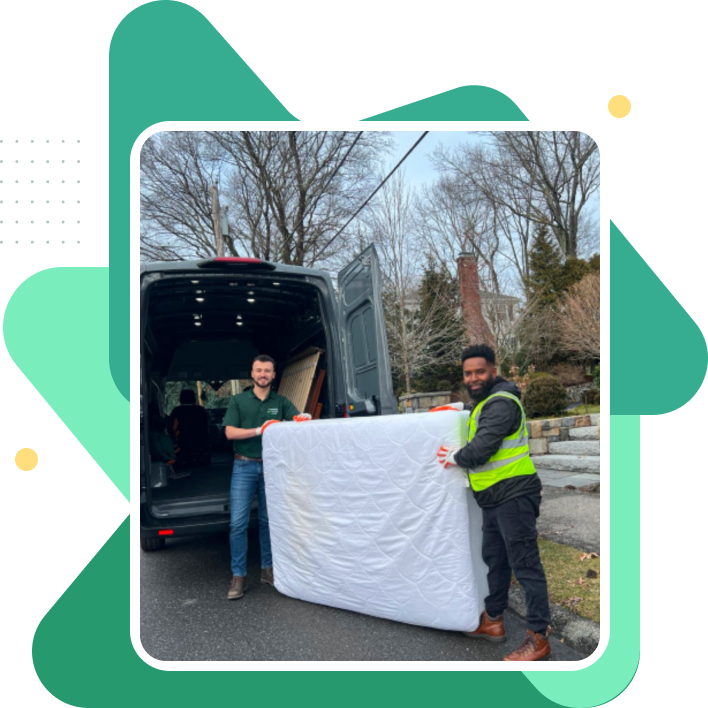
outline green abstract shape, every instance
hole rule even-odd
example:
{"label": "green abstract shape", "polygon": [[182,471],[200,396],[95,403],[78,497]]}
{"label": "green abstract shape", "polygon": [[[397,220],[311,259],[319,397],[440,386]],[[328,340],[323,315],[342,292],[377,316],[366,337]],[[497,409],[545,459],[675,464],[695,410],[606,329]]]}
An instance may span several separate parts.
{"label": "green abstract shape", "polygon": [[[38,627],[33,644],[33,660],[38,676],[46,688],[60,700],[87,708],[168,705],[178,708],[233,700],[234,679],[230,672],[164,672],[146,665],[134,650],[129,637],[129,528],[127,519],[46,615]],[[636,671],[639,641],[639,417],[610,416],[612,465],[623,472],[612,479],[612,629],[607,650],[594,666],[578,671],[538,673],[509,672],[503,676],[504,703],[520,703],[531,708],[557,706],[595,706],[612,699],[626,687]],[[316,677],[317,690],[313,691],[313,677],[307,672],[276,672],[269,673],[269,702],[292,702],[295,696],[314,708],[331,705],[333,694],[344,708],[355,708],[373,696],[392,697],[404,704],[418,705],[438,701],[441,694],[466,700],[473,689],[475,702],[494,704],[500,702],[500,675],[495,672],[476,672],[473,677],[463,672],[370,672],[363,684],[355,672],[323,672]],[[258,701],[262,696],[261,682],[245,672],[238,674],[239,701]]]}
{"label": "green abstract shape", "polygon": [[[145,664],[132,647],[129,632],[129,524],[127,519],[41,621],[33,641],[33,660],[38,676],[48,691],[61,700],[75,706],[110,708],[167,706],[181,708],[233,702],[237,685],[237,702],[263,702],[263,683],[258,673],[213,671],[162,671]],[[335,695],[337,707],[357,708],[365,701],[370,704],[372,696],[393,697],[402,704],[417,705],[438,702],[441,694],[468,699],[472,681],[475,702],[494,704],[498,702],[500,676],[494,672],[480,672],[471,677],[464,672],[370,672],[363,683],[357,672],[337,671],[320,673],[272,671],[268,675],[268,703],[330,708]],[[519,671],[503,675],[504,696],[521,701],[530,708],[550,708],[555,705],[535,691]],[[374,705],[384,702],[374,699]]]}
{"label": "green abstract shape", "polygon": [[110,209],[109,213],[110,299],[110,369],[120,392],[129,400],[129,222],[130,154],[136,139],[147,128],[163,121],[215,120],[296,120],[282,105],[202,14],[185,3],[159,1],[143,5],[126,16],[116,30],[111,41],[109,64],[109,149]]}
{"label": "green abstract shape", "polygon": [[7,306],[3,323],[3,333],[8,351],[15,363],[126,498],[129,498],[129,406],[114,384],[108,365],[108,268],[55,268],[38,272],[22,283],[12,296]]}
{"label": "green abstract shape", "polygon": [[[295,120],[200,13],[181,3],[156,2],[139,7],[125,18],[112,37],[110,60],[110,283],[106,282],[105,269],[58,269],[35,274],[14,294],[5,317],[5,335],[14,360],[127,497],[129,361],[129,157],[136,139],[146,128],[166,120]],[[151,705],[167,702],[177,707],[233,699],[235,681],[229,672],[164,672],[146,665],[133,650],[129,634],[129,534],[126,520],[39,624],[33,644],[33,657],[39,677],[50,692],[72,705],[95,706]],[[629,683],[636,668],[638,653],[638,522],[639,418],[612,415],[612,466],[623,470],[612,488],[612,629],[607,650],[593,667],[576,672],[508,673],[504,676],[504,699],[530,706],[592,706],[612,699]],[[438,700],[441,690],[464,698],[470,695],[470,676],[458,671],[445,674],[371,672],[364,687],[354,672],[326,672],[317,677],[317,692],[308,672],[270,673],[269,699],[293,700],[294,695],[313,705],[330,704],[332,694],[348,707],[377,691],[411,702]],[[518,107],[505,95],[488,87],[466,86],[382,113],[368,120],[527,120]],[[636,339],[618,343],[614,325],[637,314],[633,299],[617,295],[624,285],[638,291],[634,275],[639,263],[652,273],[639,257],[627,258],[620,287],[616,283],[615,251],[622,251],[627,241],[615,248],[618,232],[613,225],[613,375],[621,366],[632,367],[631,379],[637,380]],[[65,381],[88,380],[102,392],[101,431],[86,408],[71,405],[68,384],[57,383],[59,371]],[[39,348],[28,344],[24,333],[31,318],[34,329],[42,332],[42,342],[71,342],[75,357],[52,350],[52,366],[31,350]],[[494,672],[477,672],[474,677],[474,699],[499,701],[499,676]],[[239,699],[261,700],[262,687],[250,674],[239,674]],[[612,413],[640,413],[640,406],[627,408],[613,386]],[[677,341],[691,330],[690,348],[700,350],[705,374],[705,341],[696,347],[695,331],[684,327]],[[78,321],[94,315],[90,342]],[[100,316],[110,292],[110,328]],[[75,318],[70,327],[59,325],[68,312]],[[55,273],[58,289],[46,287]],[[100,369],[109,351],[110,365]]]}
{"label": "green abstract shape", "polygon": [[611,469],[618,472],[612,476],[610,518],[612,532],[610,568],[611,582],[611,625],[608,644],[604,652],[594,664],[578,672],[525,672],[526,676],[536,688],[552,701],[573,708],[583,708],[600,705],[613,699],[627,687],[635,675],[639,661],[640,605],[639,529],[640,498],[640,416],[624,416],[610,415],[611,432],[610,451]]}
{"label": "green abstract shape", "polygon": [[[611,413],[623,415],[647,414],[652,415],[668,413],[681,407],[691,399],[702,385],[708,364],[708,353],[704,336],[696,324],[615,225],[611,221],[610,255],[611,307],[610,330],[612,357]],[[673,377],[670,384],[659,386],[651,385],[657,378],[657,357],[655,353],[658,340],[669,342],[681,360],[681,374]]]}
{"label": "green abstract shape", "polygon": [[461,87],[445,92],[393,109],[364,120],[437,121],[524,121],[528,120],[515,103],[504,94],[492,88],[474,85]]}

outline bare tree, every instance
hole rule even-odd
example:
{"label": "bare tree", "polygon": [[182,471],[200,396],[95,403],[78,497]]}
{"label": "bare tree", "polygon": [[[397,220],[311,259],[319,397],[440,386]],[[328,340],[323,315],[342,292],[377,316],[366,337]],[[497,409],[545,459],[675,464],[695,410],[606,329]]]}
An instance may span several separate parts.
{"label": "bare tree", "polygon": [[[211,205],[211,185],[219,181],[221,166],[207,158],[207,147],[203,134],[195,132],[176,131],[158,133],[145,142],[141,154],[141,256],[148,260],[177,260],[215,255],[216,251]],[[226,245],[232,255],[237,255],[231,243]]]}
{"label": "bare tree", "polygon": [[[414,236],[416,218],[411,191],[405,187],[405,177],[403,171],[396,173],[383,188],[372,205],[366,220],[372,238],[378,247],[385,284],[384,297],[388,338],[393,373],[404,382],[406,391],[410,391],[413,378],[431,368],[457,360],[462,345],[447,346],[455,334],[451,325],[450,308],[455,306],[450,302],[449,293],[427,293],[425,307],[421,307],[422,258],[420,245]],[[460,327],[460,338],[464,334]]]}
{"label": "bare tree", "polygon": [[521,306],[520,299],[501,293],[487,292],[482,299],[482,313],[494,340],[498,366],[502,365],[506,359],[516,353],[519,347],[518,337],[525,311]]}
{"label": "bare tree", "polygon": [[550,227],[565,257],[577,257],[583,240],[594,246],[597,236],[587,211],[588,202],[599,187],[599,154],[596,143],[587,135],[572,131],[539,132],[531,131],[490,132],[487,145],[464,145],[452,150],[439,148],[433,158],[440,169],[467,181],[482,193],[489,202],[505,212],[505,223],[510,235],[509,243],[514,249],[512,255],[521,271],[527,271],[526,255],[528,251],[530,232],[527,222]]}
{"label": "bare tree", "polygon": [[415,351],[413,317],[416,287],[419,276],[411,242],[412,217],[411,194],[404,184],[404,174],[402,170],[392,178],[380,192],[365,218],[379,252],[384,280],[384,300],[392,370],[404,380],[406,391],[410,391],[411,379],[415,370]]}
{"label": "bare tree", "polygon": [[482,311],[501,357],[515,349],[516,345],[515,334],[518,303],[510,294],[519,290],[522,273],[516,270],[513,255],[514,242],[508,215],[495,204],[490,202],[474,186],[457,176],[444,175],[429,187],[423,187],[420,198],[416,200],[417,228],[426,251],[447,273],[451,282],[457,278],[457,256],[463,252],[474,254],[482,290]]}
{"label": "bare tree", "polygon": [[[449,345],[453,328],[450,323],[449,303],[442,297],[437,297],[430,308],[422,310],[418,307],[417,298],[418,292],[412,289],[407,295],[408,301],[402,305],[401,299],[396,299],[394,292],[389,290],[384,293],[384,300],[386,304],[386,321],[392,373],[404,383],[406,393],[411,391],[413,379],[436,368],[458,362],[460,352],[466,343],[462,336],[455,345]],[[464,332],[460,326],[459,332]]]}
{"label": "bare tree", "polygon": [[480,195],[456,179],[443,176],[430,187],[424,186],[416,202],[417,222],[417,231],[429,254],[448,272],[451,279],[456,277],[456,259],[461,252],[473,253],[476,259],[480,278],[486,289],[498,292],[500,288],[500,271],[499,267],[500,243],[494,210]]}
{"label": "bare tree", "polygon": [[581,280],[570,288],[567,294],[562,298],[558,308],[558,321],[560,333],[560,342],[566,350],[575,354],[578,358],[583,360],[600,358],[600,275],[598,271],[587,275]]}
{"label": "bare tree", "polygon": [[336,254],[342,247],[342,239],[326,245],[371,191],[376,181],[376,169],[390,148],[389,133],[376,132],[318,131],[252,131],[230,132],[217,131],[210,134],[219,149],[215,157],[234,167],[228,196],[234,239],[251,255],[280,262],[311,266]]}
{"label": "bare tree", "polygon": [[211,209],[210,186],[219,180],[221,204],[228,208],[229,235],[224,237],[225,253],[233,256],[244,255],[298,265],[323,265],[345,247],[341,238],[325,246],[374,188],[377,170],[391,145],[390,134],[383,132],[271,131],[161,133],[147,140],[141,157],[142,233],[142,256],[150,260],[216,256]]}

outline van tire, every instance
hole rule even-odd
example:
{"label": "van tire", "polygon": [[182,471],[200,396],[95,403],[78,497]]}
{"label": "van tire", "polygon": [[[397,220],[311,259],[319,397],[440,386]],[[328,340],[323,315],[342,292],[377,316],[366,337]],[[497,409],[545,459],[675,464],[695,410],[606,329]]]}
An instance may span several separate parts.
{"label": "van tire", "polygon": [[165,539],[161,537],[154,537],[152,538],[141,538],[140,543],[141,549],[146,552],[151,552],[159,550],[165,547]]}

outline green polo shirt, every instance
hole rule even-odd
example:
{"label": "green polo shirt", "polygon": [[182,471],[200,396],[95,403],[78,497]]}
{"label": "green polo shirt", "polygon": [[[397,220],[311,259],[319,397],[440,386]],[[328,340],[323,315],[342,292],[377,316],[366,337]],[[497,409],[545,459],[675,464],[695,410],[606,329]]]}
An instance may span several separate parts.
{"label": "green polo shirt", "polygon": [[[229,426],[246,429],[259,427],[268,420],[291,420],[300,413],[291,401],[285,397],[270,391],[265,400],[261,401],[252,389],[232,397],[223,420],[224,427]],[[233,453],[252,458],[262,458],[262,439],[260,435],[244,440],[233,440]]]}

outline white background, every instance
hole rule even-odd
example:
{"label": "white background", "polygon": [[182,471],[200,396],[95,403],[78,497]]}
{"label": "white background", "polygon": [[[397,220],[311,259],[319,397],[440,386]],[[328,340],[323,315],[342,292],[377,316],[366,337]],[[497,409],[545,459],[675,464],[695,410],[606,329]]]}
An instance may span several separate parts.
{"label": "white background", "polygon": [[[541,2],[403,4],[377,3],[270,2],[266,11],[254,3],[194,2],[294,116],[321,124],[362,118],[465,84],[482,84],[511,96],[528,117],[549,127],[580,129],[592,135],[602,147],[602,219],[611,217],[705,332],[708,318],[702,296],[706,250],[704,209],[706,145],[700,132],[705,116],[703,19],[692,2],[652,6],[618,1],[593,3]],[[29,2],[4,6],[0,19],[0,60],[3,72],[0,129],[1,145],[51,146],[50,159],[63,159],[55,148],[65,139],[81,178],[81,223],[61,245],[61,192],[48,192],[42,237],[29,229],[34,211],[19,209],[17,231],[0,215],[0,309],[30,274],[52,266],[108,265],[108,48],[115,26],[137,3]],[[40,684],[31,665],[31,640],[38,622],[127,514],[127,503],[0,347],[3,396],[0,454],[3,496],[2,528],[5,545],[0,601],[3,609],[1,701],[16,705],[59,704]],[[636,679],[614,703],[623,706],[689,701],[698,684],[706,628],[701,591],[704,462],[687,441],[705,418],[705,388],[687,406],[671,415],[642,418],[642,656]],[[657,330],[655,348],[635,354],[656,361],[656,378],[635,385],[663,387],[682,375],[681,352]],[[35,448],[41,462],[32,473],[22,473],[14,466],[14,455],[22,446]],[[607,112],[607,101],[618,92],[631,98],[632,111],[626,119],[614,119]],[[3,162],[3,186],[8,186],[12,163]],[[13,199],[31,200],[20,184]]]}

